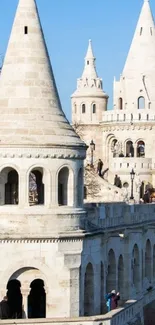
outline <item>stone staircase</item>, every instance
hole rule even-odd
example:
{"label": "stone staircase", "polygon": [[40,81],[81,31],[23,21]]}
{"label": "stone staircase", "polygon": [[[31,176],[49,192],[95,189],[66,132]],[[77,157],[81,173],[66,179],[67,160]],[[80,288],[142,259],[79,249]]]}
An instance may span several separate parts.
{"label": "stone staircase", "polygon": [[88,165],[86,166],[85,167],[84,179],[85,185],[85,203],[93,202],[97,203],[102,202],[122,202],[126,201],[126,194],[124,189],[121,189],[111,184],[106,180],[99,176],[95,170],[95,169]]}

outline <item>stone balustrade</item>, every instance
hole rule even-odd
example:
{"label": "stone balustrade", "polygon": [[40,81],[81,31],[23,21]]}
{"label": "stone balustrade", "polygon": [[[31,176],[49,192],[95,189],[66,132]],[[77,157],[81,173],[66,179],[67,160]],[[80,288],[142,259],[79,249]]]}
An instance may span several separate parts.
{"label": "stone balustrade", "polygon": [[129,123],[133,122],[137,122],[139,123],[140,121],[145,122],[149,121],[150,122],[155,122],[155,114],[149,110],[145,110],[145,112],[132,112],[134,113],[125,110],[119,111],[121,110],[110,110],[103,113],[102,123],[121,122],[125,122]]}
{"label": "stone balustrade", "polygon": [[133,157],[129,158],[123,157],[119,157],[117,158],[113,158],[111,163],[110,166],[112,171],[115,172],[119,170],[122,170],[129,173],[130,172],[132,168],[136,170],[142,170],[146,172],[150,170],[152,167],[152,159],[150,158],[143,158],[137,157],[139,158]]}
{"label": "stone balustrade", "polygon": [[145,293],[143,297],[136,301],[137,300],[130,300],[125,303],[124,307],[121,307],[108,313],[104,315],[87,317],[71,318],[64,318],[42,319],[27,319],[17,320],[19,319],[13,320],[2,320],[1,319],[0,324],[11,325],[15,324],[18,325],[37,325],[35,324],[43,325],[47,324],[48,325],[69,325],[67,324],[74,325],[94,325],[92,324],[101,325],[126,325],[130,323],[132,325],[136,324],[141,325],[143,324],[143,308],[151,302],[155,300],[155,289],[151,291],[146,293]]}
{"label": "stone balustrade", "polygon": [[118,202],[120,203],[112,203],[108,204],[108,203],[87,204],[86,206],[89,212],[91,213],[88,213],[88,217],[87,222],[89,228],[90,225],[105,229],[108,228],[112,228],[119,227],[124,228],[128,225],[145,224],[151,223],[155,221],[155,204],[130,204],[122,203]]}

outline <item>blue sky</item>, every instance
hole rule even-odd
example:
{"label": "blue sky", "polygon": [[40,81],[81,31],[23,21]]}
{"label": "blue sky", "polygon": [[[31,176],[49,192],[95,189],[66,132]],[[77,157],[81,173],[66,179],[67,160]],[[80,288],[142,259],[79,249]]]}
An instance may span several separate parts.
{"label": "blue sky", "polygon": [[[112,99],[113,77],[119,78],[119,76],[122,71],[132,38],[143,0],[55,0],[37,0],[38,7],[45,36],[61,100],[64,111],[70,121],[71,111],[70,96],[76,88],[76,79],[81,76],[84,63],[84,58],[90,37],[93,43],[94,53],[97,59],[96,63],[98,75],[103,79],[104,90],[110,95],[109,108],[112,108]],[[18,0],[0,0],[1,4],[0,11],[0,53],[5,53],[6,48]],[[150,0],[151,6],[155,17],[155,0]]]}

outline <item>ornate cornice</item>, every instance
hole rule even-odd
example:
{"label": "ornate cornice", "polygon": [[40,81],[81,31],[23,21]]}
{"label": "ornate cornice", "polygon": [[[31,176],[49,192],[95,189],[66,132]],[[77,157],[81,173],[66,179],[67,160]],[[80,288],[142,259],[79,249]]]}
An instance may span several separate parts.
{"label": "ornate cornice", "polygon": [[102,128],[103,132],[119,131],[123,131],[123,130],[127,131],[132,130],[130,131],[134,130],[138,130],[136,131],[143,130],[155,130],[155,126],[150,125],[130,124],[125,124],[127,125],[120,124],[116,124],[110,125],[110,123],[107,125],[103,125],[102,123]]}
{"label": "ornate cornice", "polygon": [[85,150],[74,149],[60,148],[13,148],[0,148],[0,158],[25,158],[46,159],[48,158],[53,159],[85,159]]}
{"label": "ornate cornice", "polygon": [[70,242],[77,242],[82,241],[84,236],[80,236],[80,234],[78,238],[76,237],[66,238],[68,237],[60,238],[29,238],[31,239],[26,238],[22,238],[20,239],[16,238],[12,238],[0,239],[0,244],[9,244],[16,243],[20,244],[21,243],[29,244],[34,243],[53,243]]}

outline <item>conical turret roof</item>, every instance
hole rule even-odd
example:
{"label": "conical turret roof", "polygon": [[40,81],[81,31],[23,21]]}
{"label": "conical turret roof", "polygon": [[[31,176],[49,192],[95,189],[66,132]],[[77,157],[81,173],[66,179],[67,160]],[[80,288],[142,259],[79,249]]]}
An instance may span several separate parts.
{"label": "conical turret roof", "polygon": [[19,146],[27,145],[48,146],[58,145],[77,146],[85,146],[83,143],[70,125],[62,110],[48,54],[40,22],[35,0],[19,0],[18,6],[10,38],[0,78],[0,145]]}
{"label": "conical turret roof", "polygon": [[93,53],[92,45],[92,41],[90,39],[89,42],[88,48],[85,59],[85,65],[84,70],[82,76],[82,78],[90,78],[90,77],[95,79],[98,78],[96,70],[95,61],[96,60]]}
{"label": "conical turret roof", "polygon": [[144,0],[144,1],[136,29],[130,49],[125,65],[123,73],[123,76],[131,78],[134,77],[134,78],[139,74],[150,74],[155,73],[155,26],[154,21],[149,2],[148,0]]}

